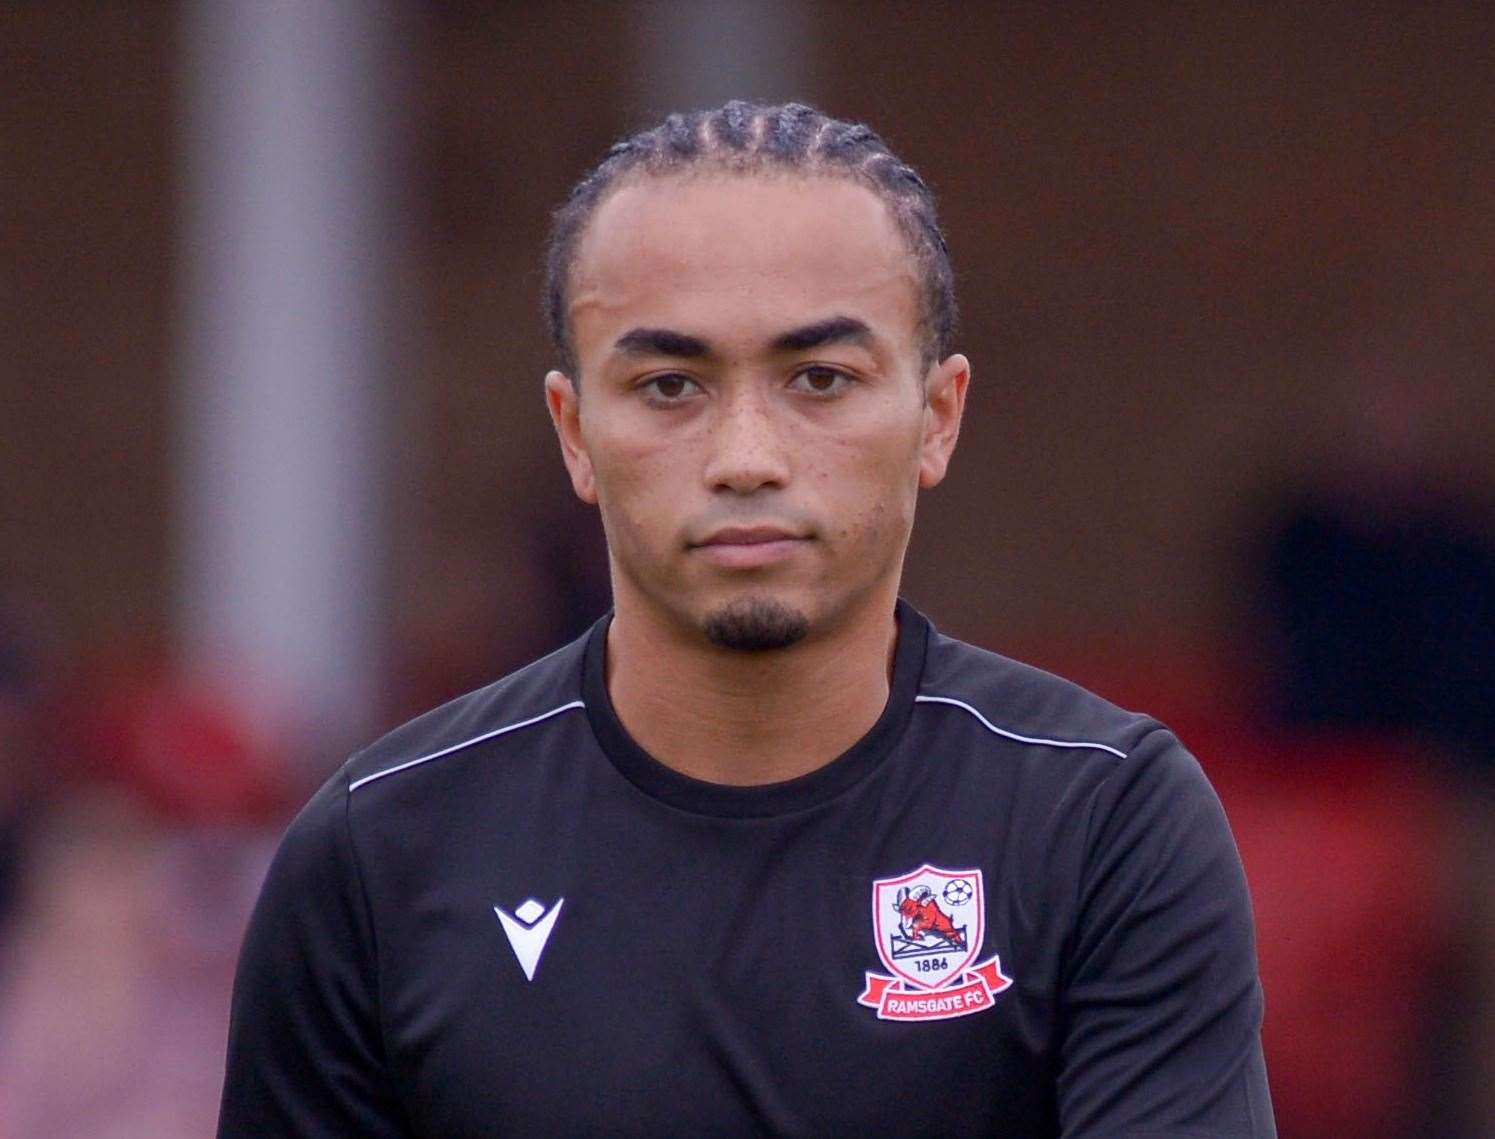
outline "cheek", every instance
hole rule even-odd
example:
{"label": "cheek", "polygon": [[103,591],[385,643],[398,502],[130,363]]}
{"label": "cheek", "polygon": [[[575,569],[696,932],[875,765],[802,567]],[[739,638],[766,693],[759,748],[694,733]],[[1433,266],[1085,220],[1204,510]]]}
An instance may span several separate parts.
{"label": "cheek", "polygon": [[808,470],[827,509],[834,536],[842,542],[868,551],[903,543],[911,526],[917,493],[919,435],[900,422],[865,436],[820,444],[815,462]]}
{"label": "cheek", "polygon": [[600,510],[611,541],[631,547],[656,546],[669,542],[675,528],[675,510],[680,502],[682,481],[679,462],[663,447],[642,445],[624,440],[605,438],[593,442],[592,449]]}

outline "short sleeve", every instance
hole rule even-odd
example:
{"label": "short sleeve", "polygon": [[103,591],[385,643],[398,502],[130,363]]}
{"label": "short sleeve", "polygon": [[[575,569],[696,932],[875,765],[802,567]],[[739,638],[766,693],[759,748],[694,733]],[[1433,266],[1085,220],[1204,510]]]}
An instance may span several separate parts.
{"label": "short sleeve", "polygon": [[1164,1139],[1265,1139],[1276,1136],[1260,1040],[1263,1003],[1257,968],[1253,922],[1244,873],[1219,800],[1198,765],[1171,734],[1161,727],[1147,734],[1100,784],[1090,805],[1085,861],[1063,982],[1064,1021],[1058,1080],[1059,1115],[1064,1139]]}
{"label": "short sleeve", "polygon": [[240,956],[233,994],[226,1073],[218,1131],[220,1137],[394,1137],[407,1135],[388,1077],[380,1038],[373,939],[348,828],[348,790],[341,772],[315,795],[290,827],[274,859],[253,914]]}

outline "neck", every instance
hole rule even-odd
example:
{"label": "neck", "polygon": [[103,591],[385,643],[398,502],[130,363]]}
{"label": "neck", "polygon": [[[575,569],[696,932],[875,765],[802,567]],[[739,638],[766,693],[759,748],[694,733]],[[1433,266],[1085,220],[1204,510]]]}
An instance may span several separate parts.
{"label": "neck", "polygon": [[618,717],[635,740],[656,759],[683,774],[714,783],[754,785],[787,780],[819,768],[847,750],[875,724],[886,704],[897,633],[892,592],[866,605],[865,611],[786,649],[757,652],[726,650],[712,644],[698,631],[674,628],[635,605],[620,604],[609,628],[606,650],[608,690]]}

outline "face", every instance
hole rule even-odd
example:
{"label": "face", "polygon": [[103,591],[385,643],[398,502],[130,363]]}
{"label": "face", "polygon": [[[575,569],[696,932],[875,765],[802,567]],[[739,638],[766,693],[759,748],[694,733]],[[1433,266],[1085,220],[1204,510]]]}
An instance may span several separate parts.
{"label": "face", "polygon": [[600,205],[578,249],[569,294],[571,327],[581,378],[549,374],[546,395],[577,495],[599,506],[608,542],[617,612],[640,615],[733,648],[767,649],[828,632],[859,615],[891,611],[919,491],[942,480],[956,437],[969,371],[959,355],[926,367],[921,360],[915,265],[886,207],[870,190],[842,178],[699,174],[628,181]]}

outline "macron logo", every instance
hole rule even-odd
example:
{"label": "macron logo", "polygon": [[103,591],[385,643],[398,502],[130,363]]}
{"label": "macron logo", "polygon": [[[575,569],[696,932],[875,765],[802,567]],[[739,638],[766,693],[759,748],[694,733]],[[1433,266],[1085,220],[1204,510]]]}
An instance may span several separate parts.
{"label": "macron logo", "polygon": [[512,915],[495,905],[494,910],[519,964],[528,980],[532,981],[541,956],[565,899],[559,898],[548,911],[537,901],[531,898],[520,905]]}

